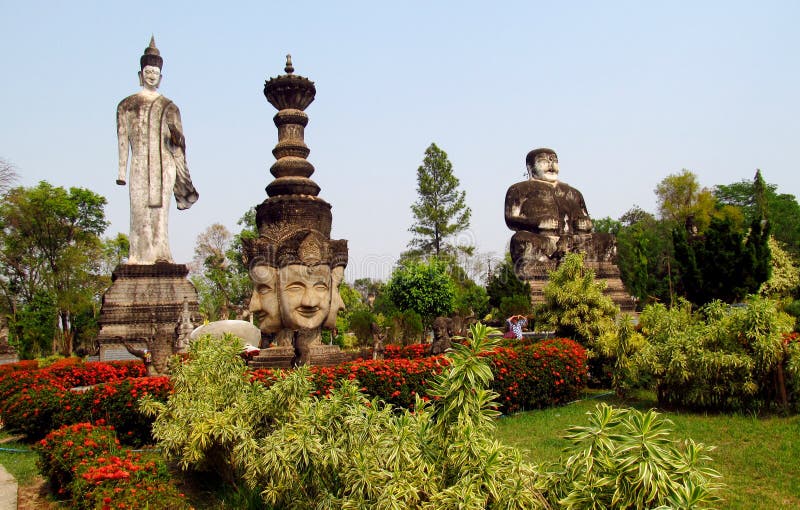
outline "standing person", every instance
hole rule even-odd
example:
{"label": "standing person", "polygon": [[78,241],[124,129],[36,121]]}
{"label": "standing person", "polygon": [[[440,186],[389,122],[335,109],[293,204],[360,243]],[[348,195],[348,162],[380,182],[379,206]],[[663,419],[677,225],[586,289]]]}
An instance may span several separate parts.
{"label": "standing person", "polygon": [[[124,185],[130,180],[130,247],[129,264],[153,264],[157,262],[173,262],[169,246],[168,233],[168,211],[171,194],[175,194],[178,210],[187,209],[198,199],[198,194],[192,183],[186,163],[184,139],[179,110],[175,104],[158,92],[163,61],[152,37],[140,60],[139,80],[143,90],[122,100],[117,107],[117,123],[119,154],[119,170],[117,184]],[[130,176],[126,177],[130,159]]]}
{"label": "standing person", "polygon": [[520,341],[523,337],[523,329],[527,324],[527,320],[525,316],[521,315],[513,315],[506,320],[509,329],[508,333],[509,333],[508,339],[509,338],[513,337]]}

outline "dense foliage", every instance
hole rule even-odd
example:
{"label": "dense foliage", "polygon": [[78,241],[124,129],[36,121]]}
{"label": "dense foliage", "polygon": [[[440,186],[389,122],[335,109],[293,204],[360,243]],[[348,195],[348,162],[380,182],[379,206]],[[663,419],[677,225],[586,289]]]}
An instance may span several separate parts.
{"label": "dense foliage", "polygon": [[595,280],[593,271],[585,267],[582,255],[573,253],[566,256],[557,269],[550,274],[549,283],[543,288],[544,302],[536,308],[537,327],[541,329],[553,329],[556,335],[573,339],[590,349],[606,334],[614,334],[614,319],[618,311],[612,300],[603,294],[604,283]]}
{"label": "dense foliage", "polygon": [[[108,275],[99,273],[104,250],[100,236],[108,225],[104,213],[105,198],[87,189],[55,187],[43,181],[33,188],[18,187],[11,189],[0,202],[0,297],[4,300],[1,309],[10,315],[10,341],[25,355],[46,355],[52,352],[52,344],[44,348],[48,341],[68,355],[72,352],[74,341],[83,339],[75,337],[75,318],[82,314],[92,314],[102,292],[108,283]],[[33,338],[34,314],[41,314],[46,310],[52,314],[47,322],[59,326],[54,330],[41,330],[41,334],[55,334],[49,338]],[[36,296],[48,299],[47,306],[40,309],[36,307]]]}
{"label": "dense foliage", "polygon": [[436,316],[447,316],[453,311],[455,294],[454,286],[446,271],[446,266],[435,258],[427,262],[417,262],[411,261],[396,268],[385,288],[386,295],[400,311],[412,310],[420,316],[424,324],[430,324]]}
{"label": "dense foliage", "polygon": [[176,391],[165,405],[146,401],[142,405],[157,416],[153,431],[165,453],[187,468],[212,467],[245,480],[259,491],[267,504],[281,508],[444,508],[459,505],[468,508],[537,508],[545,505],[536,487],[534,468],[522,462],[519,452],[493,441],[495,393],[488,389],[493,374],[487,362],[478,355],[497,347],[487,337],[487,328],[477,325],[469,346],[455,344],[448,368],[434,378],[428,390],[429,402],[417,397],[413,412],[365,398],[354,381],[344,380],[324,398],[311,396],[312,385],[306,368],[277,379],[269,388],[246,381],[244,364],[235,356],[238,348],[234,339],[213,343],[201,340],[193,345],[190,363],[175,367]]}
{"label": "dense foliage", "polygon": [[490,275],[487,282],[487,292],[489,299],[489,303],[493,308],[497,309],[503,318],[518,314],[527,315],[530,311],[531,304],[530,299],[531,290],[529,284],[521,281],[514,272],[514,264],[508,252],[503,261]]}
{"label": "dense foliage", "polygon": [[140,362],[84,363],[75,358],[67,358],[41,369],[33,366],[23,369],[0,372],[0,416],[6,429],[23,434],[29,439],[39,439],[53,429],[62,425],[86,421],[93,422],[101,421],[115,427],[121,438],[126,444],[140,445],[151,441],[150,431],[151,421],[137,411],[137,399],[146,394],[163,401],[171,390],[170,380],[164,377],[144,378],[144,365]]}
{"label": "dense foliage", "polygon": [[793,319],[777,309],[774,302],[763,298],[753,297],[743,307],[730,307],[720,302],[713,302],[693,313],[688,302],[669,309],[662,305],[651,305],[641,314],[640,323],[648,342],[635,357],[639,370],[656,378],[659,402],[663,404],[704,410],[758,410],[774,404],[797,404],[798,394],[792,390],[799,385],[792,367],[797,366],[797,349],[787,341],[787,334],[792,330]]}

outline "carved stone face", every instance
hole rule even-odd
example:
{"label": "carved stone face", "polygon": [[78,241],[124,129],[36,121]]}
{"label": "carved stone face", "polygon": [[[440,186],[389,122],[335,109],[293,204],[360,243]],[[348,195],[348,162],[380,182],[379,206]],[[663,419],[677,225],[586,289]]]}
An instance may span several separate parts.
{"label": "carved stone face", "polygon": [[277,270],[273,267],[265,265],[256,265],[251,268],[250,272],[253,283],[253,291],[250,302],[249,309],[253,315],[260,330],[266,333],[275,333],[281,329],[281,317],[278,299],[278,289]]}
{"label": "carved stone face", "polygon": [[536,155],[535,158],[533,168],[528,168],[532,178],[542,180],[553,182],[557,182],[559,171],[557,154],[544,152]]}
{"label": "carved stone face", "polygon": [[161,73],[160,69],[156,66],[152,66],[148,65],[143,68],[139,73],[141,85],[147,89],[153,91],[157,89],[160,83],[161,79]]}
{"label": "carved stone face", "polygon": [[308,266],[304,265],[294,264],[282,268],[278,271],[280,286],[279,301],[283,325],[291,329],[312,329],[320,327],[328,316],[331,306],[331,268],[327,265]]}
{"label": "carved stone face", "polygon": [[344,276],[344,267],[340,266],[336,266],[331,271],[331,300],[330,309],[324,325],[327,328],[332,329],[336,327],[336,319],[338,311],[345,308],[345,304],[342,299],[338,288],[342,281]]}

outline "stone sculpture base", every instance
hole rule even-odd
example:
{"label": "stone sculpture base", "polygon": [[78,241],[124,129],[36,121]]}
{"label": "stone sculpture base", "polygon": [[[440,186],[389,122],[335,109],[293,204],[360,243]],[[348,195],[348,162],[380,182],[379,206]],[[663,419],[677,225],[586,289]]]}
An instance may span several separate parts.
{"label": "stone sculpture base", "polygon": [[[585,261],[585,267],[594,271],[596,281],[604,281],[606,285],[603,294],[611,299],[620,309],[621,313],[635,313],[635,302],[625,289],[620,277],[619,267],[610,262],[599,262]],[[536,264],[529,264],[525,267],[523,280],[530,284],[531,290],[531,302],[533,306],[543,303],[544,299],[543,289],[549,281],[548,274],[556,268],[555,264],[538,263]]]}
{"label": "stone sculpture base", "polygon": [[180,319],[185,298],[196,323],[199,318],[199,307],[197,291],[187,278],[188,270],[186,264],[158,263],[152,265],[142,265],[120,264],[112,273],[112,284],[103,297],[99,323],[101,328],[97,338],[100,348],[99,357],[101,361],[132,357],[124,347],[124,341],[141,350],[148,346],[147,339],[154,338],[149,347],[153,355],[153,365],[159,373],[163,373],[168,359],[173,353],[177,325]]}
{"label": "stone sculpture base", "polygon": [[[250,369],[273,368],[288,369],[293,367],[296,362],[297,353],[294,347],[290,346],[274,346],[263,350],[248,363]],[[309,347],[309,365],[314,366],[334,366],[348,361],[352,361],[353,357],[349,354],[341,351],[337,345],[313,345]]]}

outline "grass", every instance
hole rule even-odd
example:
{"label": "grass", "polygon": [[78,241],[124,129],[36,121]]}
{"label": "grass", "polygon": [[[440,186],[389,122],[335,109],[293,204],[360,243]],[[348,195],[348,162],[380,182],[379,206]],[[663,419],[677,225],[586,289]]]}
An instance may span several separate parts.
{"label": "grass", "polygon": [[[689,438],[718,448],[711,453],[714,460],[712,467],[720,471],[727,488],[722,496],[726,499],[723,507],[727,509],[795,509],[800,507],[800,416],[783,417],[779,416],[759,417],[748,415],[720,415],[665,412],[666,416],[674,422],[673,431],[676,438]],[[588,392],[583,400],[562,407],[521,413],[502,419],[498,422],[498,438],[508,444],[525,450],[529,461],[539,463],[557,460],[568,443],[560,437],[570,425],[586,425],[586,412],[592,410],[600,400],[616,406],[624,405],[644,410],[657,407],[654,394],[646,392],[638,393],[626,403],[607,392]]]}
{"label": "grass", "polygon": [[30,445],[13,440],[7,441],[11,436],[0,429],[0,463],[8,472],[14,476],[18,484],[24,485],[32,481],[38,474],[38,469],[36,463],[38,456],[35,452],[31,451]]}

